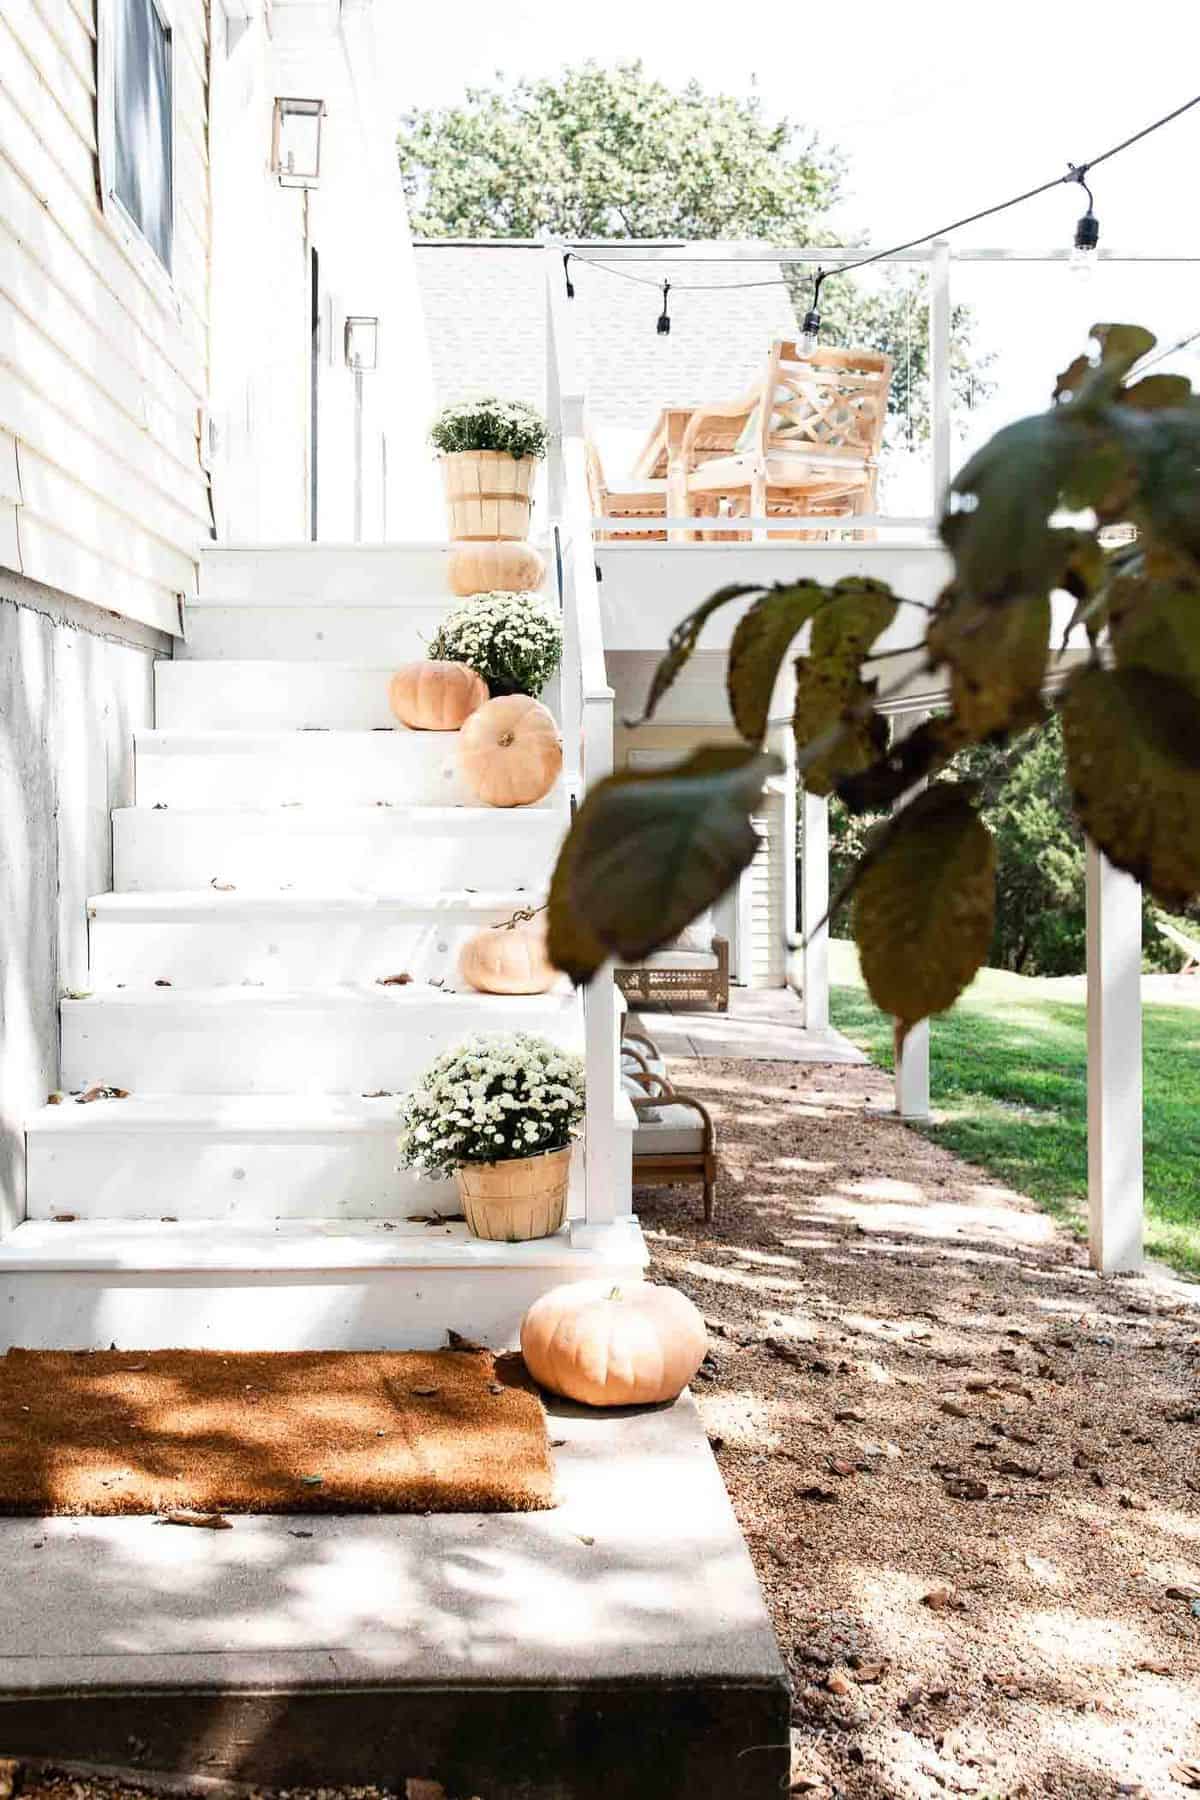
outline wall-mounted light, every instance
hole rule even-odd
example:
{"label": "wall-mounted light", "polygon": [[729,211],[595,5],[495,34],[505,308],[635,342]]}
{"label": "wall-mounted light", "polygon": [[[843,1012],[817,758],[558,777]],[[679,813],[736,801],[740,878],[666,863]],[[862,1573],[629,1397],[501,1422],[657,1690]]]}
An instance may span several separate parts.
{"label": "wall-mounted light", "polygon": [[272,146],[272,168],[282,186],[313,187],[319,183],[322,123],[326,110],[324,100],[278,96],[275,101]]}
{"label": "wall-mounted light", "polygon": [[345,360],[347,367],[357,372],[371,370],[377,368],[379,318],[375,316],[346,316],[344,332]]}

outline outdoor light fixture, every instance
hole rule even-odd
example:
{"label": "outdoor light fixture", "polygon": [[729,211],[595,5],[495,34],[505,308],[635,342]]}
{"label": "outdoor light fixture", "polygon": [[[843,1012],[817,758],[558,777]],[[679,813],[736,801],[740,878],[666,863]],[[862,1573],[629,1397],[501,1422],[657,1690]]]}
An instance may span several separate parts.
{"label": "outdoor light fixture", "polygon": [[275,99],[271,166],[282,186],[313,187],[319,183],[322,122],[326,110],[324,100],[287,97]]}
{"label": "outdoor light fixture", "polygon": [[825,277],[825,270],[818,268],[814,281],[812,303],[803,320],[799,342],[799,349],[804,354],[809,354],[817,348],[821,324],[821,314],[819,308],[821,286]]}
{"label": "outdoor light fixture", "polygon": [[1085,178],[1088,170],[1088,164],[1077,167],[1072,166],[1068,179],[1076,182],[1083,188],[1088,200],[1087,210],[1077,222],[1073,246],[1067,264],[1072,272],[1078,274],[1089,274],[1095,267],[1098,261],[1099,224],[1093,209],[1093,196]]}
{"label": "outdoor light fixture", "polygon": [[671,282],[663,281],[663,294],[662,311],[657,321],[657,333],[664,336],[669,334],[671,329],[671,322],[668,309],[669,297]]}
{"label": "outdoor light fixture", "polygon": [[344,330],[344,350],[346,366],[356,372],[375,370],[377,365],[379,320],[377,316],[346,316]]}

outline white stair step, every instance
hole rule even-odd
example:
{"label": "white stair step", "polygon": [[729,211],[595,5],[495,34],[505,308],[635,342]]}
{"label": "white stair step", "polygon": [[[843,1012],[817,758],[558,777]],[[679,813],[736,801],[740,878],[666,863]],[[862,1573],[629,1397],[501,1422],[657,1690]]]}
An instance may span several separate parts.
{"label": "white stair step", "polygon": [[[283,1219],[406,1220],[413,1215],[455,1214],[462,1210],[454,1181],[435,1181],[396,1166],[399,1096],[130,1095],[127,1099],[79,1103],[72,1099],[40,1109],[27,1124],[28,1214],[35,1219],[212,1220],[252,1223]],[[572,1168],[572,1212],[582,1211],[582,1152],[577,1149]],[[427,1226],[430,1237],[448,1228]]]}
{"label": "white stair step", "polygon": [[515,809],[479,807],[321,807],[117,809],[113,814],[114,888],[121,892],[210,888],[216,882],[264,893],[277,893],[292,887],[311,893],[327,891],[333,878],[348,891],[378,894],[483,887],[533,887],[547,882],[568,818],[561,796],[552,805]]}
{"label": "white stair step", "polygon": [[500,1348],[515,1344],[522,1314],[539,1294],[565,1281],[603,1277],[615,1284],[639,1278],[647,1261],[642,1233],[632,1218],[596,1234],[565,1229],[553,1238],[518,1244],[477,1241],[461,1225],[435,1231],[412,1222],[293,1220],[254,1225],[223,1220],[194,1222],[83,1220],[71,1224],[28,1219],[0,1243],[0,1348],[198,1348],[237,1350],[428,1348],[444,1345],[448,1328]]}
{"label": "white stair step", "polygon": [[477,1032],[531,1031],[571,1049],[582,1049],[582,1010],[578,996],[566,991],[519,997],[451,993],[415,985],[282,993],[248,988],[102,992],[61,1002],[61,1082],[71,1092],[99,1083],[145,1094],[362,1094],[381,1089],[400,1092],[417,1079],[434,1057]]}
{"label": "white stair step", "polygon": [[294,544],[204,547],[199,556],[199,596],[203,600],[269,605],[279,601],[393,604],[412,594],[450,594],[447,567],[454,545],[443,542],[359,545],[337,544]]}
{"label": "white stair step", "polygon": [[161,730],[245,729],[372,729],[395,725],[388,702],[388,685],[396,663],[379,661],[368,665],[291,660],[163,661],[155,663],[156,725]]}
{"label": "white stair step", "polygon": [[281,601],[267,603],[188,601],[184,610],[185,639],[176,647],[176,656],[186,660],[270,659],[292,661],[364,663],[385,660],[395,665],[428,655],[429,644],[446,614],[458,601],[450,594],[414,597],[386,605]]}
{"label": "white stair step", "polygon": [[350,731],[142,731],[135,734],[136,801],[138,806],[254,807],[301,802],[307,805],[366,806],[382,801],[441,806],[476,804],[460,773],[457,732],[415,731],[399,726],[392,730]]}
{"label": "white stair step", "polygon": [[405,970],[421,981],[454,980],[461,943],[481,928],[508,920],[516,910],[540,904],[542,893],[517,888],[476,893],[461,890],[429,895],[259,895],[211,890],[108,894],[89,900],[90,981],[97,986],[149,987],[162,978],[178,987],[234,985],[246,981],[287,988],[340,983],[372,984],[379,977]]}

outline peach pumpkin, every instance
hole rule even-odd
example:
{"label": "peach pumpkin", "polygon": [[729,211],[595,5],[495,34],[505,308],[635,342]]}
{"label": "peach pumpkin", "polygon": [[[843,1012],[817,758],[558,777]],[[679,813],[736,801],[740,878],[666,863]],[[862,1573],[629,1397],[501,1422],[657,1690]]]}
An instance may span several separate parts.
{"label": "peach pumpkin", "polygon": [[521,1352],[536,1382],[552,1392],[595,1407],[653,1404],[674,1399],[694,1376],[707,1350],[707,1337],[702,1316],[690,1300],[673,1288],[637,1281],[617,1286],[595,1280],[566,1284],[541,1295],[525,1314],[520,1333]]}
{"label": "peach pumpkin", "polygon": [[404,665],[392,676],[389,686],[389,703],[394,716],[408,727],[421,730],[455,731],[489,699],[487,685],[475,671],[463,663],[440,660],[423,660]]}
{"label": "peach pumpkin", "polygon": [[547,956],[545,914],[539,913],[533,917],[486,928],[476,934],[463,946],[459,960],[460,976],[476,991],[492,994],[544,994],[554,985],[558,974]]}
{"label": "peach pumpkin", "polygon": [[506,807],[529,805],[541,800],[553,786],[562,766],[561,738],[554,717],[543,704],[523,694],[492,699],[469,716],[460,733],[458,751],[463,777],[474,796],[488,805]]}
{"label": "peach pumpkin", "polygon": [[545,563],[540,554],[525,542],[495,541],[456,546],[448,560],[448,578],[451,591],[460,596],[497,591],[518,592],[539,590],[545,577]]}

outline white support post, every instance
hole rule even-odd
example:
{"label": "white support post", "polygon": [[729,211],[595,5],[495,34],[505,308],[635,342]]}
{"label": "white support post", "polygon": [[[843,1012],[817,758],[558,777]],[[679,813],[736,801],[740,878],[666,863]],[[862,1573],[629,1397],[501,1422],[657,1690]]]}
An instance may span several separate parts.
{"label": "white support post", "polygon": [[951,475],[952,416],[951,367],[951,302],[950,291],[951,247],[946,239],[936,239],[931,248],[929,309],[929,356],[931,392],[933,518],[940,519],[946,501]]}
{"label": "white support post", "polygon": [[1112,866],[1089,839],[1086,866],[1087,931],[1088,1172],[1090,1261],[1102,1273],[1139,1270],[1143,1259],[1143,1099],[1141,999],[1142,915],[1140,884]]}
{"label": "white support post", "polygon": [[[902,1048],[897,1048],[895,1074],[895,1101],[897,1114],[903,1119],[918,1121],[927,1120],[930,1115],[930,1045],[928,1020],[923,1020],[909,1030]],[[918,727],[928,716],[926,712],[918,710],[895,716],[893,720],[893,742],[901,740]],[[896,803],[899,809],[920,791],[925,783],[917,783]]]}
{"label": "white support post", "polygon": [[802,957],[804,1021],[806,1031],[824,1033],[829,1029],[829,935],[828,931],[829,871],[828,799],[803,790],[802,798],[801,877],[801,919],[804,942]]}

